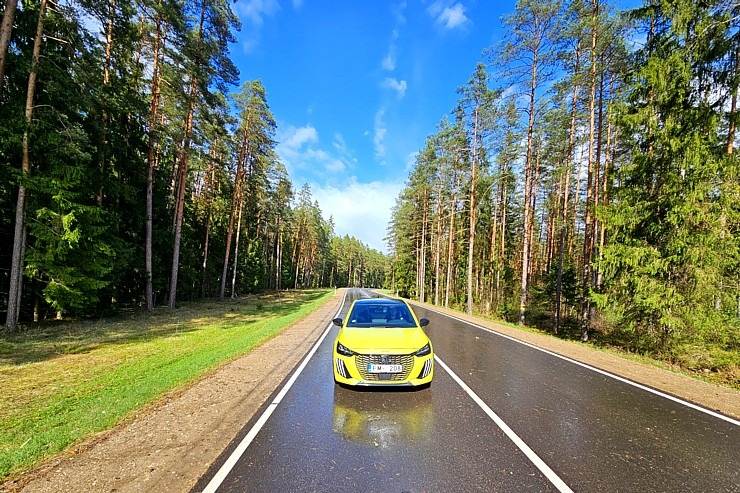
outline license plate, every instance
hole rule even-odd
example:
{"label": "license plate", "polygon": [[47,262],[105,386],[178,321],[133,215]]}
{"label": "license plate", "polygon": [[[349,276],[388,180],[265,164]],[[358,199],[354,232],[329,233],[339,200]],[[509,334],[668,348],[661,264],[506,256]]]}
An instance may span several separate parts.
{"label": "license plate", "polygon": [[403,373],[403,366],[400,364],[368,364],[367,369],[368,373]]}

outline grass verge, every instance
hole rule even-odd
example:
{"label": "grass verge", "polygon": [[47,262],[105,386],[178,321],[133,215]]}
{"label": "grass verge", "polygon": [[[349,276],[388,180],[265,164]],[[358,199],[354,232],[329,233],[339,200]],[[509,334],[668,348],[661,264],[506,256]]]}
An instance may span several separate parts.
{"label": "grass verge", "polygon": [[307,290],[248,297],[231,301],[190,303],[176,310],[159,309],[152,314],[136,314],[109,320],[42,324],[15,334],[1,334],[0,339],[0,483],[96,433],[113,428],[138,410],[191,383],[218,366],[248,352],[328,301],[332,290]]}

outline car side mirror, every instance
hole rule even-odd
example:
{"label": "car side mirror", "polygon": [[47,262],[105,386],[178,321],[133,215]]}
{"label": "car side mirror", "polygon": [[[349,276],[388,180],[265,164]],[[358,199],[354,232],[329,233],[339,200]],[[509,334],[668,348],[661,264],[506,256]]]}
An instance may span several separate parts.
{"label": "car side mirror", "polygon": [[425,326],[429,325],[430,321],[429,320],[425,318],[421,318],[419,321],[421,327],[425,327]]}
{"label": "car side mirror", "polygon": [[343,322],[342,318],[334,318],[332,321],[334,325],[341,327],[343,323]]}

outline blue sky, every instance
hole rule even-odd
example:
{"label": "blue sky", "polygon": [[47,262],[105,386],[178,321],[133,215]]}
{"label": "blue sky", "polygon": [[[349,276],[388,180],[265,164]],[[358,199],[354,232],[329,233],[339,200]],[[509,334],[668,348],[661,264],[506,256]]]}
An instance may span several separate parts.
{"label": "blue sky", "polygon": [[515,1],[481,0],[240,0],[232,7],[244,24],[230,53],[240,71],[241,80],[261,79],[277,125],[278,152],[297,191],[307,182],[326,219],[334,217],[336,235],[352,235],[371,247],[386,252],[385,237],[393,205],[427,136],[434,133],[443,116],[452,111],[458,99],[457,88],[467,83],[479,61],[485,61],[482,51],[500,41],[503,34],[501,16],[514,10]]}

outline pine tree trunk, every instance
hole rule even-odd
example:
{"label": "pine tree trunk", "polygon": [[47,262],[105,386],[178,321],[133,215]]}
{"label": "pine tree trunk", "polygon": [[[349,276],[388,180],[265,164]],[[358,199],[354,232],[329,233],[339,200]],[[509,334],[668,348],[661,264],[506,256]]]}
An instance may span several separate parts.
{"label": "pine tree trunk", "polygon": [[[563,265],[565,236],[567,235],[568,209],[570,186],[571,169],[575,144],[576,121],[579,85],[576,81],[573,88],[573,92],[571,104],[571,120],[569,132],[569,138],[565,176],[564,196],[563,200],[561,221],[558,245],[558,264],[556,290],[555,311],[554,333],[557,334],[560,328],[562,316],[561,312],[562,308],[562,287]],[[574,80],[578,80],[580,61],[580,39],[576,46],[576,64],[574,70]]]}
{"label": "pine tree trunk", "polygon": [[297,289],[299,284],[300,263],[301,261],[301,253],[300,248],[297,253],[297,256],[295,266],[294,288],[295,289]]}
{"label": "pine tree trunk", "polygon": [[[296,274],[293,280],[294,290],[297,286],[297,274],[298,270],[297,266],[298,244],[298,231],[297,229],[293,236],[293,246],[292,250],[291,259],[290,270],[291,274],[296,273]],[[348,283],[351,275],[351,270],[348,274]],[[299,228],[300,226],[300,219],[299,221]]]}
{"label": "pine tree trunk", "polygon": [[475,108],[473,138],[470,190],[469,195],[469,235],[468,239],[469,245],[468,251],[467,274],[467,296],[466,313],[472,314],[473,310],[473,264],[474,254],[476,219],[475,211],[476,205],[475,200],[476,174],[477,149],[478,133],[478,108]]}
{"label": "pine tree trunk", "polygon": [[0,25],[0,98],[2,95],[2,85],[4,80],[5,58],[7,54],[10,41],[15,14],[17,7],[17,0],[6,0],[3,15],[2,22]]}
{"label": "pine tree trunk", "polygon": [[221,284],[219,294],[220,299],[224,301],[225,295],[225,290],[226,282],[230,260],[231,247],[236,217],[235,211],[238,206],[239,199],[238,201],[240,182],[239,174],[237,171],[237,176],[235,180],[234,189],[232,193],[231,210],[229,217],[229,221],[227,229],[224,259],[221,280]]}
{"label": "pine tree trunk", "polygon": [[[228,266],[230,262],[231,245],[234,233],[235,221],[238,210],[240,224],[241,220],[241,212],[245,182],[245,169],[246,163],[249,158],[248,144],[249,132],[249,112],[248,112],[237,159],[237,168],[232,195],[231,207],[227,232],[225,257],[221,280],[220,297],[222,301],[225,297],[225,289],[228,270]],[[232,288],[232,298],[233,296],[233,286]]]}
{"label": "pine tree trunk", "polygon": [[[196,95],[198,88],[197,67],[195,73],[191,74],[192,78],[188,95],[188,110],[183,138],[183,145],[178,159],[175,160],[177,172],[179,176],[175,209],[173,254],[168,305],[169,309],[174,309],[176,305],[177,281],[179,269],[179,259],[185,196],[187,181],[189,155],[193,130]],[[204,0],[201,5],[200,19],[198,31],[198,53],[202,48],[206,10],[207,6]]]}
{"label": "pine tree trunk", "polygon": [[187,184],[188,165],[190,146],[190,141],[193,128],[195,101],[195,95],[197,84],[195,78],[190,86],[189,97],[189,108],[187,117],[183,142],[183,147],[178,160],[180,164],[175,207],[174,238],[173,252],[168,305],[169,309],[174,309],[176,305],[177,282],[179,269],[179,259],[184,209],[185,195]]}
{"label": "pine tree trunk", "polygon": [[145,293],[147,310],[151,312],[154,308],[153,289],[153,206],[153,188],[154,170],[156,165],[155,146],[155,136],[158,117],[160,90],[159,63],[160,44],[163,25],[163,19],[161,11],[157,17],[153,50],[152,78],[151,87],[152,100],[150,106],[147,164],[146,203],[145,261],[146,279]]}
{"label": "pine tree trunk", "polygon": [[[610,82],[610,99],[607,103],[607,107],[610,108],[607,118],[608,123],[607,128],[607,138],[604,171],[602,181],[602,189],[601,202],[607,204],[609,200],[608,191],[609,193],[609,178],[611,174],[613,157],[616,153],[618,134],[618,128],[616,125],[612,131],[613,116],[612,112],[611,97],[614,93],[614,86],[615,82],[613,77]],[[600,229],[599,248],[599,260],[603,258],[603,253],[606,242],[606,228],[602,226]],[[604,278],[603,269],[598,272],[596,283],[597,288],[603,287]]]}
{"label": "pine tree trunk", "polygon": [[243,200],[241,200],[238,207],[239,208],[238,215],[235,243],[234,250],[234,256],[232,276],[231,287],[231,299],[235,299],[237,295],[236,292],[236,282],[238,266],[238,260],[239,242],[240,238],[242,217],[243,207]]}
{"label": "pine tree trunk", "polygon": [[[542,145],[542,141],[537,138],[536,156],[534,162],[534,173],[532,181],[530,212],[531,218],[529,226],[530,262],[529,278],[531,280],[535,272],[539,271],[540,261],[540,250],[534,248],[542,241],[541,236],[541,229],[539,241],[535,243],[534,236],[534,232],[535,224],[534,215],[537,210],[536,206],[540,180]],[[540,224],[544,222],[544,215],[540,220]]]}
{"label": "pine tree trunk", "polygon": [[457,182],[456,171],[453,175],[453,193],[451,198],[450,215],[449,237],[446,279],[445,298],[444,307],[449,308],[449,303],[451,287],[451,282],[453,275],[453,257],[455,233],[455,220],[456,198],[454,190],[457,186]]}
{"label": "pine tree trunk", "polygon": [[426,242],[427,238],[428,203],[428,197],[426,188],[423,193],[422,205],[423,209],[422,216],[421,252],[420,259],[420,294],[419,298],[421,302],[426,302],[426,254],[427,246]]}
{"label": "pine tree trunk", "polygon": [[[101,174],[101,181],[98,192],[97,199],[98,206],[102,206],[105,192],[103,183],[105,174],[107,155],[107,138],[110,116],[105,106],[102,111],[101,120],[101,135],[98,156],[98,164]],[[115,13],[116,5],[115,0],[109,0],[108,5],[108,18],[106,23],[105,46],[104,52],[105,58],[103,69],[103,86],[110,86],[111,57],[113,38],[113,18]]]}
{"label": "pine tree trunk", "polygon": [[[502,265],[506,257],[506,236],[507,220],[506,213],[508,202],[508,190],[506,186],[502,184],[501,193],[501,224],[500,247],[499,253]],[[501,275],[502,269],[499,265],[497,269],[496,280],[496,305],[498,306],[502,297],[501,290]],[[503,176],[508,175],[508,164],[504,163]]]}
{"label": "pine tree trunk", "polygon": [[498,242],[497,237],[499,226],[500,202],[496,198],[498,197],[498,193],[494,192],[491,200],[494,204],[494,208],[492,212],[492,219],[489,251],[490,263],[491,267],[490,269],[488,287],[486,313],[488,314],[492,313],[492,308],[494,303],[495,287],[495,273],[498,268],[497,251]]}
{"label": "pine tree trunk", "polygon": [[[595,171],[594,172],[594,211],[599,207],[603,199],[601,193],[601,165],[603,149],[603,110],[604,106],[603,102],[604,90],[604,73],[603,70],[599,73],[597,112],[596,137]],[[594,213],[593,224],[593,233],[591,247],[591,261],[592,265],[591,270],[591,286],[595,288],[598,284],[599,271],[595,267],[595,260],[600,253],[600,248],[597,248],[597,239],[601,237],[603,230],[602,225]],[[594,309],[590,307],[589,321],[592,317],[591,311]]]}
{"label": "pine tree trunk", "polygon": [[282,247],[283,237],[281,217],[282,216],[278,215],[277,220],[277,235],[276,242],[275,281],[275,290],[281,290],[282,256]]}
{"label": "pine tree trunk", "polygon": [[[8,299],[8,309],[6,321],[6,326],[9,332],[15,331],[19,319],[22,290],[22,281],[25,246],[26,229],[25,224],[25,211],[27,192],[25,185],[21,182],[17,200],[13,250],[11,261],[11,272]],[[32,122],[34,98],[38,65],[43,37],[43,29],[47,0],[41,0],[32,57],[32,62],[28,81],[24,116],[25,126],[22,141],[22,158],[21,169],[24,178],[30,175],[29,128]]]}
{"label": "pine tree trunk", "polygon": [[581,340],[585,343],[588,339],[588,330],[590,322],[590,289],[592,285],[592,260],[595,230],[594,232],[593,210],[595,202],[595,188],[597,168],[598,164],[595,160],[596,145],[596,98],[597,76],[597,28],[596,23],[598,19],[598,0],[593,0],[591,51],[589,110],[590,115],[589,128],[589,143],[588,166],[584,227],[583,262],[582,266],[583,274],[583,292],[581,322]]}
{"label": "pine tree trunk", "polygon": [[569,258],[573,258],[575,236],[574,232],[577,231],[578,219],[578,211],[580,203],[580,193],[583,170],[585,160],[586,146],[580,146],[581,150],[578,162],[578,170],[576,176],[576,184],[574,189],[575,191],[573,200],[572,213],[571,215],[572,221],[569,225],[571,233],[568,236],[568,248],[567,250]]}
{"label": "pine tree trunk", "polygon": [[206,214],[206,226],[204,242],[203,253],[203,259],[201,273],[201,297],[205,298],[207,293],[206,284],[206,276],[208,259],[209,251],[210,233],[211,223],[211,213],[210,208]]}
{"label": "pine tree trunk", "polygon": [[437,221],[436,236],[435,267],[435,271],[434,304],[438,306],[439,304],[440,287],[441,267],[441,250],[442,228],[442,199],[441,184],[438,189],[437,198],[437,214],[436,223]]}
{"label": "pine tree trunk", "polygon": [[[519,323],[523,325],[525,322],[525,315],[528,302],[530,258],[530,251],[531,247],[529,231],[531,230],[532,214],[531,208],[533,180],[533,150],[534,128],[535,104],[537,81],[537,65],[535,61],[532,66],[532,73],[530,86],[529,103],[529,118],[527,134],[527,144],[525,167],[524,214],[524,228],[522,254],[521,282],[519,316]],[[533,58],[536,61],[536,52]]]}
{"label": "pine tree trunk", "polygon": [[201,274],[201,297],[205,297],[207,292],[206,287],[206,275],[209,251],[210,233],[212,218],[212,211],[213,193],[215,182],[215,167],[214,163],[217,157],[216,149],[218,140],[216,136],[214,140],[212,148],[213,148],[211,159],[208,164],[208,169],[206,173],[206,184],[204,184],[206,196],[206,227],[203,251],[203,260]]}
{"label": "pine tree trunk", "polygon": [[731,54],[732,62],[732,71],[730,79],[731,83],[731,105],[728,118],[727,154],[732,155],[734,151],[734,145],[736,128],[738,89],[738,71],[740,64],[740,41],[736,41],[736,46],[735,51]]}

